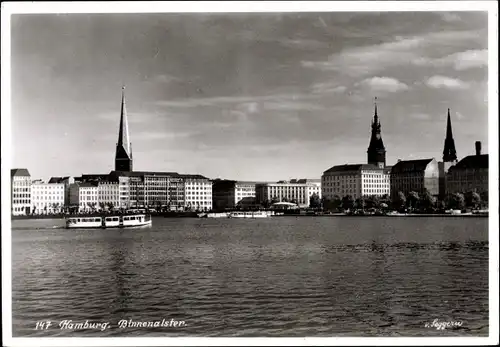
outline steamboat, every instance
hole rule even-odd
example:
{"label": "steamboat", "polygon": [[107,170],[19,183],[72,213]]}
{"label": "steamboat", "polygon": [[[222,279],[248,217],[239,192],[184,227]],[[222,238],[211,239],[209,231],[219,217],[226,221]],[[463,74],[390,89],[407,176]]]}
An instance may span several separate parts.
{"label": "steamboat", "polygon": [[130,215],[120,215],[98,216],[75,216],[66,218],[66,229],[89,228],[95,229],[104,228],[114,228],[137,227],[148,226],[152,225],[152,220],[150,215],[146,214],[132,214]]}

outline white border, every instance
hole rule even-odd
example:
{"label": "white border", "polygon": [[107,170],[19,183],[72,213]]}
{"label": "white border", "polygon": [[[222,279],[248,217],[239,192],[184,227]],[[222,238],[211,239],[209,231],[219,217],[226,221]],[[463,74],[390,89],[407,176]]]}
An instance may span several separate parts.
{"label": "white border", "polygon": [[[1,73],[2,79],[1,98],[1,135],[2,229],[2,323],[4,342],[6,346],[61,346],[76,345],[140,346],[184,345],[188,346],[213,345],[227,346],[232,345],[273,345],[277,346],[292,345],[404,345],[498,345],[499,324],[498,309],[498,265],[498,248],[499,244],[498,229],[498,131],[498,10],[496,1],[415,1],[311,2],[250,2],[75,2],[2,3],[1,18],[2,37],[1,46]],[[489,118],[488,146],[490,155],[489,176],[490,209],[492,213],[489,218],[489,301],[490,305],[489,338],[450,337],[436,338],[316,338],[312,337],[298,338],[131,338],[12,338],[11,254],[10,183],[11,152],[10,111],[10,15],[24,13],[146,13],[171,12],[175,13],[240,12],[321,12],[324,11],[401,11],[489,11],[489,21],[488,47],[489,55],[489,84],[488,88]]]}

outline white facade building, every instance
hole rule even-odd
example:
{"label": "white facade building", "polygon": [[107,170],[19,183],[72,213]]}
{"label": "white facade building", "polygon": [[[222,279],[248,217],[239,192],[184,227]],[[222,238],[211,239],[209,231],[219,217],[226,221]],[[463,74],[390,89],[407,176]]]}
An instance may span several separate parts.
{"label": "white facade building", "polygon": [[288,202],[296,202],[301,207],[308,207],[310,203],[310,198],[315,192],[321,198],[322,193],[321,188],[321,182],[318,180],[304,179],[294,180],[288,181],[281,181],[274,183],[260,183],[256,185],[256,201],[262,204],[266,201],[276,200],[279,202],[287,201]]}
{"label": "white facade building", "polygon": [[28,170],[23,168],[16,169],[11,169],[11,212],[14,216],[31,214],[31,178],[30,174]]}
{"label": "white facade building", "polygon": [[335,166],[324,172],[322,179],[322,194],[324,198],[331,200],[336,196],[340,198],[350,195],[353,199],[357,199],[363,196],[379,196],[390,195],[390,167],[382,168],[369,164],[353,164],[351,165],[343,165]]}
{"label": "white facade building", "polygon": [[74,207],[78,207],[78,212],[90,212],[98,209],[98,183],[89,183],[85,182],[83,183],[75,183],[70,185],[70,206]]}
{"label": "white facade building", "polygon": [[32,182],[32,213],[37,214],[48,214],[57,213],[61,212],[64,208],[65,204],[65,185],[62,183],[48,183],[38,180]]}
{"label": "white facade building", "polygon": [[207,178],[203,176],[199,175],[179,175],[184,179],[185,201],[185,205],[187,209],[195,210],[200,211],[206,211],[212,209],[212,182]]}
{"label": "white facade building", "polygon": [[100,209],[118,208],[120,207],[120,186],[119,182],[102,181],[98,183],[98,208]]}

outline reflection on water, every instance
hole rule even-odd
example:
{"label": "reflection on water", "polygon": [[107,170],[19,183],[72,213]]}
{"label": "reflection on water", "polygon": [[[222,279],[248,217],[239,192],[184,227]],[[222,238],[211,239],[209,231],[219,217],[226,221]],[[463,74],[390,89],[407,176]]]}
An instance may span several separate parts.
{"label": "reflection on water", "polygon": [[[153,227],[145,229],[69,230],[55,228],[59,221],[13,221],[13,336],[354,336],[459,336],[488,334],[488,250],[486,218],[295,218],[283,217],[263,220],[154,219]],[[37,321],[50,320],[57,323],[66,319],[75,322],[102,321],[111,322],[111,329],[74,331],[58,329],[33,330]],[[186,327],[135,328],[117,329],[117,322],[122,319],[140,321],[183,320]],[[423,327],[434,320],[463,322],[462,327],[441,331]]]}

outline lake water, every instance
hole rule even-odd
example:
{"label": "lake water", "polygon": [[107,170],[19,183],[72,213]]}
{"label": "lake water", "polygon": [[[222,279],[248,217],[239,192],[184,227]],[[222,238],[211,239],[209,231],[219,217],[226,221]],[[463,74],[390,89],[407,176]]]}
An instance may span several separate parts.
{"label": "lake water", "polygon": [[[488,336],[488,218],[440,217],[418,218],[392,217],[277,217],[258,220],[216,219],[176,219],[154,218],[152,227],[144,229],[68,230],[57,227],[64,223],[60,220],[36,220],[14,221],[12,233],[12,284],[13,336],[107,337],[112,336],[380,336]],[[76,323],[110,323],[105,329],[72,330],[69,323],[62,330],[58,324],[65,319]],[[424,325],[435,320],[461,322],[461,326],[442,330]],[[138,322],[161,322],[159,327],[118,327],[119,320]],[[49,329],[35,329],[36,322],[51,321]],[[179,326],[164,326],[165,321],[174,322]]]}

